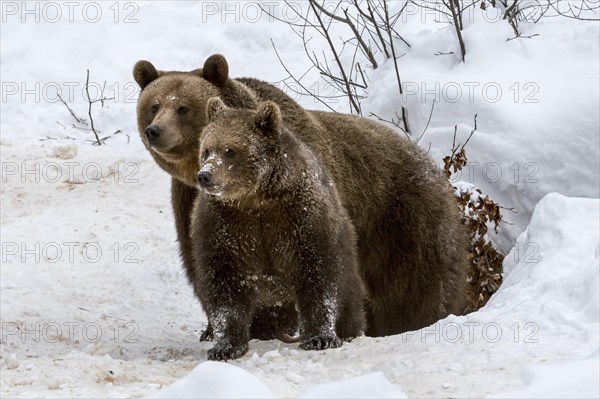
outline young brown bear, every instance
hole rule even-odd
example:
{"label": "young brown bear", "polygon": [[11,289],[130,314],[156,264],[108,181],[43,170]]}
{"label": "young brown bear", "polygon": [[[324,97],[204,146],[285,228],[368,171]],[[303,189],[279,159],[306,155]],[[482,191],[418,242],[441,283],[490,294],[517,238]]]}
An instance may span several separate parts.
{"label": "young brown bear", "polygon": [[[230,107],[242,109],[256,109],[258,101],[272,100],[280,106],[284,125],[290,127],[298,138],[320,158],[336,186],[340,199],[356,230],[359,269],[367,290],[366,310],[367,320],[366,335],[379,336],[395,334],[424,327],[452,313],[460,314],[464,308],[466,282],[468,237],[447,181],[428,155],[415,144],[378,123],[349,115],[305,110],[273,85],[253,79],[229,79],[227,61],[221,56],[210,56],[203,69],[187,73],[161,73],[145,60],[137,64],[133,72],[142,89],[138,106],[138,125],[143,139],[159,165],[173,176],[172,199],[181,249],[190,282],[195,280],[189,236],[189,217],[195,195],[195,178],[198,168],[196,158],[201,130],[207,123],[204,108],[210,97],[217,95]],[[271,307],[266,312],[254,312],[253,329],[257,335],[276,337],[283,330],[280,320],[289,321],[287,331],[293,331],[294,308],[278,313],[281,308]],[[146,129],[158,123],[163,134],[186,138],[173,141],[187,143],[180,147],[151,146]],[[182,104],[190,110],[181,116],[178,110]],[[271,323],[273,313],[277,322]],[[157,102],[160,108],[152,111]]]}
{"label": "young brown bear", "polygon": [[297,307],[299,313],[301,349],[318,349],[341,347],[342,339],[363,334],[365,320],[363,313],[364,290],[357,269],[355,230],[338,196],[336,186],[318,156],[281,123],[280,110],[275,103],[267,102],[256,111],[230,109],[217,97],[208,102],[208,117],[210,124],[204,129],[200,150],[200,169],[197,178],[202,191],[196,199],[193,217],[192,236],[197,267],[195,284],[209,317],[217,343],[208,353],[209,360],[225,360],[240,357],[248,350],[249,330],[254,309],[280,305]]}

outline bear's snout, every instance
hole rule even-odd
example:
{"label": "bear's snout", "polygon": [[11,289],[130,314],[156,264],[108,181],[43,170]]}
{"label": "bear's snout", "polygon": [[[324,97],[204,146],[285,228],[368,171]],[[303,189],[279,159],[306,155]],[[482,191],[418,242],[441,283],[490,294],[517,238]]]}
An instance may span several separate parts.
{"label": "bear's snout", "polygon": [[144,129],[144,133],[149,143],[151,144],[157,140],[160,136],[161,132],[160,126],[154,124],[148,126]]}
{"label": "bear's snout", "polygon": [[213,176],[211,172],[206,170],[202,170],[204,171],[200,171],[197,175],[197,180],[201,187],[207,187],[211,185],[212,180]]}

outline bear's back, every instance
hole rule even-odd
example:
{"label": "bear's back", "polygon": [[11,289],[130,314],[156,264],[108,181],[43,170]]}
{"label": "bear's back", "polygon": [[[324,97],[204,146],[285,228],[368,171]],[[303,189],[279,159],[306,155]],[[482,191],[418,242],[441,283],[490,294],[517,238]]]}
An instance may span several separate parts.
{"label": "bear's back", "polygon": [[[434,322],[451,311],[458,315],[462,310],[467,266],[466,261],[467,235],[460,218],[459,209],[447,180],[428,154],[415,143],[377,122],[355,116],[317,111],[308,111],[315,122],[315,129],[294,131],[296,135],[320,156],[332,175],[344,204],[356,228],[359,245],[359,256],[363,278],[372,292],[382,296],[375,301],[375,328],[368,332],[373,335],[385,335],[422,327]],[[430,293],[412,297],[411,290],[429,286]],[[391,312],[396,318],[387,317]]]}

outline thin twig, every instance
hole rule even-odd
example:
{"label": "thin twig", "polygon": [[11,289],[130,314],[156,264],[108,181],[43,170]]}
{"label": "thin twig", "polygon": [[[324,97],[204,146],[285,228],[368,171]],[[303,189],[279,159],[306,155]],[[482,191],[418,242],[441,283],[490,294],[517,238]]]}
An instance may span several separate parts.
{"label": "thin twig", "polygon": [[471,138],[477,130],[477,114],[475,114],[474,119],[474,127],[470,133],[470,134],[464,144],[462,145],[461,150],[465,148],[466,144],[467,145]]}
{"label": "thin twig", "polygon": [[97,145],[101,145],[102,143],[100,140],[99,136],[94,126],[94,123],[92,115],[92,106],[93,102],[91,100],[89,92],[89,69],[87,69],[86,82],[85,86],[87,98],[88,100],[88,114],[90,121],[91,129],[93,132],[95,136]]}
{"label": "thin twig", "polygon": [[[353,0],[355,8],[357,9],[366,25],[367,21],[374,27],[376,35],[379,39],[381,46],[377,45],[384,53],[387,59],[389,59],[390,55],[387,48],[387,45],[380,28],[374,16],[370,1],[366,2],[368,14],[363,11],[360,6],[358,0]],[[367,31],[373,36],[370,29]],[[376,44],[378,42],[374,40]]]}
{"label": "thin twig", "polygon": [[58,99],[63,103],[70,113],[78,123],[86,124],[84,120],[77,117],[74,112],[69,106],[63,99],[60,95],[61,94],[57,94]]}
{"label": "thin twig", "polygon": [[524,35],[514,36],[516,37],[506,39],[506,41],[511,41],[517,39],[531,39],[535,37],[540,36],[540,34],[534,34],[530,35]]}
{"label": "thin twig", "polygon": [[271,40],[272,46],[280,63],[284,69],[288,74],[304,91],[331,110],[332,112],[336,112],[334,109],[325,102],[318,96],[314,94],[303,85],[300,80],[296,79],[291,73],[283,62],[272,39]]}
{"label": "thin twig", "polygon": [[79,130],[92,131],[92,129],[90,128],[88,128],[77,126],[74,124],[72,124],[72,127]]}
{"label": "thin twig", "polygon": [[385,119],[372,112],[371,111],[370,116],[374,117],[381,122],[384,122],[392,125],[395,126],[401,130],[409,140],[411,138],[409,133],[405,131],[401,124],[401,118],[397,113],[397,111],[395,114],[398,119],[399,120],[394,120],[393,118],[390,120]]}
{"label": "thin twig", "polygon": [[116,131],[112,134],[104,137],[105,138],[100,139],[101,142],[103,142],[107,140],[120,133],[122,133],[122,131],[120,129]]}
{"label": "thin twig", "polygon": [[418,143],[422,138],[425,134],[429,126],[430,122],[432,118],[433,113],[435,104],[435,99],[432,103],[432,104],[428,120],[425,127],[423,131],[416,141]]}
{"label": "thin twig", "polygon": [[69,136],[68,135],[62,138],[51,137],[51,136],[46,135],[46,138],[39,139],[39,141],[57,140],[77,140],[73,137]]}
{"label": "thin twig", "polygon": [[466,50],[464,40],[462,34],[462,15],[458,4],[458,0],[448,0],[448,3],[444,0],[442,2],[450,11],[452,16],[453,22],[459,43],[460,48],[461,52],[461,59],[463,63],[465,62]]}
{"label": "thin twig", "polygon": [[[391,30],[388,7],[386,2],[383,3],[384,9],[384,13],[385,17],[384,21],[386,29],[388,33],[390,42],[390,47],[394,64],[397,86],[401,97],[403,93],[402,82],[400,76],[397,58],[395,48],[393,41]],[[402,115],[401,119],[403,123],[403,129],[406,134],[410,134],[410,128],[409,128],[407,111],[405,107],[401,105],[401,111]]]}
{"label": "thin twig", "polygon": [[351,106],[358,115],[362,114],[361,110],[360,105],[357,101],[352,94],[352,90],[350,86],[350,83],[336,49],[333,43],[329,34],[328,30],[322,20],[320,13],[317,13],[316,0],[309,0],[309,3],[321,28],[322,28],[331,51],[337,64],[342,77]]}

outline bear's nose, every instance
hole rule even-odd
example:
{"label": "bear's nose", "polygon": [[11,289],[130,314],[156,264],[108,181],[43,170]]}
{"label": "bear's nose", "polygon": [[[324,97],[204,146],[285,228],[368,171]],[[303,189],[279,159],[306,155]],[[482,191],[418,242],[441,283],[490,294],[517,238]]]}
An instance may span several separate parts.
{"label": "bear's nose", "polygon": [[159,126],[157,125],[149,125],[144,129],[144,133],[149,142],[151,143],[157,139],[160,135],[161,134],[161,130]]}
{"label": "bear's nose", "polygon": [[200,171],[197,175],[197,180],[199,184],[203,187],[207,187],[210,183],[212,179],[212,173],[208,171]]}

